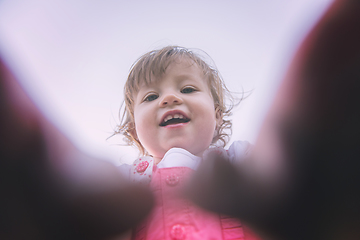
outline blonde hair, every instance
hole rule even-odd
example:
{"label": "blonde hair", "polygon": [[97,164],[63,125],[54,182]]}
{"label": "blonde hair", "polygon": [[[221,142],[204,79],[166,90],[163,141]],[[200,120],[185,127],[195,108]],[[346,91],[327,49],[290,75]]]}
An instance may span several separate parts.
{"label": "blonde hair", "polygon": [[[135,136],[134,113],[134,98],[138,92],[141,84],[149,84],[162,76],[169,65],[177,60],[181,60],[185,58],[193,61],[202,71],[207,80],[210,91],[214,101],[215,110],[220,114],[222,121],[220,125],[216,128],[213,140],[211,145],[219,145],[224,147],[230,138],[232,124],[231,120],[224,119],[230,116],[232,108],[240,103],[243,98],[235,99],[225,85],[221,77],[214,64],[206,63],[205,58],[191,50],[177,46],[168,46],[161,49],[148,52],[139,58],[132,66],[127,80],[124,87],[124,102],[125,106],[120,113],[120,123],[117,127],[113,135],[120,134],[124,135],[124,139],[127,144],[137,147],[142,155],[148,155],[141,143]],[[205,52],[201,51],[207,59],[212,60]],[[229,102],[225,102],[226,98]]]}

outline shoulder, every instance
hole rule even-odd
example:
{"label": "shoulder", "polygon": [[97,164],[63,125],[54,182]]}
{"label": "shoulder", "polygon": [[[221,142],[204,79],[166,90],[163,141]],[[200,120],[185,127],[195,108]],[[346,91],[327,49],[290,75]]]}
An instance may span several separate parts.
{"label": "shoulder", "polygon": [[245,141],[236,141],[231,144],[231,146],[227,150],[223,148],[219,147],[212,147],[205,151],[203,156],[205,158],[209,155],[215,154],[222,157],[222,158],[226,159],[230,162],[232,162],[232,163],[241,161],[246,158],[251,150],[252,146],[249,142]]}
{"label": "shoulder", "polygon": [[152,157],[146,156],[144,156],[137,159],[131,164],[124,164],[120,165],[117,167],[119,171],[126,179],[131,180],[135,182],[144,182],[142,181],[148,182],[149,178],[151,178],[151,175],[153,167],[153,161]]}
{"label": "shoulder", "polygon": [[127,179],[130,180],[130,176],[131,168],[132,166],[128,164],[122,164],[118,166],[117,167],[117,168],[121,175]]}
{"label": "shoulder", "polygon": [[227,151],[227,154],[231,162],[240,161],[249,155],[250,151],[251,153],[252,146],[249,142],[245,141],[237,141],[233,142]]}
{"label": "shoulder", "polygon": [[148,156],[143,156],[134,161],[130,169],[130,179],[131,181],[146,185],[150,183],[153,170],[154,162],[152,157]]}

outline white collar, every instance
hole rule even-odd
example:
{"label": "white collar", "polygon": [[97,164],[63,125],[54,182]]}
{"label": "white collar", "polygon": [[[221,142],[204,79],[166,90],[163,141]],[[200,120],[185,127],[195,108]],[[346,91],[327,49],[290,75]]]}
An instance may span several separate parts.
{"label": "white collar", "polygon": [[187,151],[187,150],[180,148],[171,148],[171,149],[167,151],[162,159],[157,165],[158,168],[162,168],[181,167],[187,167],[196,170],[201,161],[202,158],[194,155]]}

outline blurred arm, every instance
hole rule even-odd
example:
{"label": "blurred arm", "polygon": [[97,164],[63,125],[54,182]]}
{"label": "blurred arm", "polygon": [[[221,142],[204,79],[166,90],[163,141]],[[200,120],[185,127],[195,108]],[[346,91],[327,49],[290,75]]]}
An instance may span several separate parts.
{"label": "blurred arm", "polygon": [[[294,59],[262,128],[251,159],[235,168],[220,159],[210,158],[207,164],[203,165],[189,190],[189,194],[194,201],[209,209],[235,215],[249,224],[262,236],[267,239],[360,239],[360,233],[357,228],[360,222],[360,147],[360,27],[360,2],[353,0],[337,0],[331,7],[303,42]],[[215,186],[210,189],[205,186]]]}
{"label": "blurred arm", "polygon": [[13,74],[7,67],[5,63],[0,58],[0,179],[1,196],[0,203],[0,239],[104,239],[124,232],[143,218],[149,211],[152,205],[152,194],[146,189],[127,183],[110,164],[92,159],[79,151],[50,123],[45,119],[17,82]]}

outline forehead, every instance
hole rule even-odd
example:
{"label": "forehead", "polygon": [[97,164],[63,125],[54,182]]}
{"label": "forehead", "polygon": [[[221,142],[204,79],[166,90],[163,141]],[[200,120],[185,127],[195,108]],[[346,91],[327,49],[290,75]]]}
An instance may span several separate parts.
{"label": "forehead", "polygon": [[177,59],[171,62],[166,68],[163,72],[151,71],[151,74],[147,77],[142,78],[139,82],[138,91],[142,88],[150,87],[158,85],[160,81],[161,82],[166,81],[171,79],[174,82],[180,83],[186,81],[191,81],[201,83],[206,83],[206,79],[205,75],[203,71],[198,64],[191,59],[187,58],[180,58],[182,59]]}

